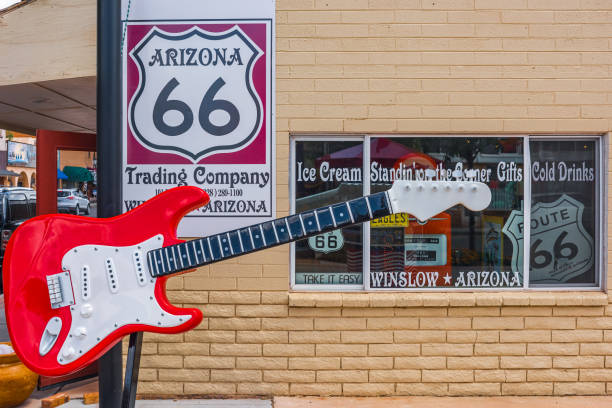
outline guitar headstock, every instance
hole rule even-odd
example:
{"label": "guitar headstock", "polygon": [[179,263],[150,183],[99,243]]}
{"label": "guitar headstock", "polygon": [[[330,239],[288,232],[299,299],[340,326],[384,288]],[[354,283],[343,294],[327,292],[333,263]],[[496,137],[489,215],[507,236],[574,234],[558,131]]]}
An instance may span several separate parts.
{"label": "guitar headstock", "polygon": [[480,211],[488,207],[491,200],[491,192],[488,186],[481,182],[469,181],[418,181],[396,180],[388,193],[394,214],[402,212],[411,214],[421,221],[425,221],[430,218],[460,203],[472,211]]}

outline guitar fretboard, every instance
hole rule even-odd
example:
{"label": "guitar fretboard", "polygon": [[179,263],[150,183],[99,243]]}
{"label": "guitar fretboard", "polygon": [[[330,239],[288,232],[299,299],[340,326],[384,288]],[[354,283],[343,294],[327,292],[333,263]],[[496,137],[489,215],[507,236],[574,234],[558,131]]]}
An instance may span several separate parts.
{"label": "guitar fretboard", "polygon": [[147,257],[148,266],[152,276],[157,277],[175,273],[275,246],[310,237],[321,233],[390,215],[392,211],[387,192],[382,192],[349,201],[307,211],[286,217],[215,235],[153,250],[148,252]]}

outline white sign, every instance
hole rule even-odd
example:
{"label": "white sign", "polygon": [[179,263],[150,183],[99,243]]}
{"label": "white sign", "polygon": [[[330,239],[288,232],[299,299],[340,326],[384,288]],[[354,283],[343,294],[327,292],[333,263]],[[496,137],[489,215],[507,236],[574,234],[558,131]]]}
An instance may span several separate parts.
{"label": "white sign", "polygon": [[[563,283],[586,272],[594,266],[594,247],[592,238],[585,229],[582,222],[584,207],[582,203],[564,194],[559,199],[550,203],[537,203],[532,207],[530,227],[530,237],[531,241],[529,282],[534,283]],[[515,272],[522,270],[524,243],[523,237],[524,231],[524,219],[522,211],[513,210],[503,229],[503,233],[511,239],[513,246],[512,268]]]}
{"label": "white sign", "polygon": [[313,251],[327,253],[338,251],[344,246],[344,238],[340,229],[335,230],[331,231],[308,238],[308,242],[309,246]]}
{"label": "white sign", "polygon": [[164,190],[183,185],[197,186],[207,191],[212,201],[208,205],[187,215],[179,226],[178,236],[204,236],[269,220],[275,217],[274,63],[273,36],[275,9],[274,1],[227,0],[223,2],[184,0],[177,2],[157,0],[123,0],[124,40],[122,49],[124,126],[123,131],[123,189],[124,211],[129,210]]}

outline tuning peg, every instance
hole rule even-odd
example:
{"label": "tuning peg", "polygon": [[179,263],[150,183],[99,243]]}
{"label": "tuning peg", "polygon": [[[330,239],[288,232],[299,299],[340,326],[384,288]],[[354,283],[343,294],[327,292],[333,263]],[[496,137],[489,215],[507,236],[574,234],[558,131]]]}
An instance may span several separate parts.
{"label": "tuning peg", "polygon": [[419,184],[417,188],[418,191],[423,191],[424,189],[423,185],[421,184]]}
{"label": "tuning peg", "polygon": [[432,187],[432,191],[436,192],[438,189],[437,185],[434,184]]}
{"label": "tuning peg", "polygon": [[478,186],[475,184],[474,183],[471,187],[472,192],[476,192],[478,190]]}
{"label": "tuning peg", "polygon": [[457,188],[458,190],[458,191],[462,192],[464,189],[464,188],[463,184],[459,184]]}

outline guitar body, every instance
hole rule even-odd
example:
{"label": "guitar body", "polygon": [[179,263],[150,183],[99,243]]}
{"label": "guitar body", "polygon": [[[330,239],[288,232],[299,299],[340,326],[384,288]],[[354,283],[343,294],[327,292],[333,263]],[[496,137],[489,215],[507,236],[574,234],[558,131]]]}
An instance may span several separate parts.
{"label": "guitar body", "polygon": [[208,203],[210,197],[202,190],[195,187],[177,187],[159,195],[128,213],[107,219],[86,218],[68,215],[45,215],[36,217],[26,222],[13,233],[5,253],[3,268],[7,322],[13,346],[20,359],[35,372],[49,376],[68,374],[94,361],[126,335],[138,331],[147,331],[161,333],[177,333],[191,329],[202,321],[202,313],[197,309],[177,308],[169,303],[165,291],[167,277],[152,278],[147,270],[146,251],[182,242],[176,238],[176,228],[181,218],[189,212]]}

